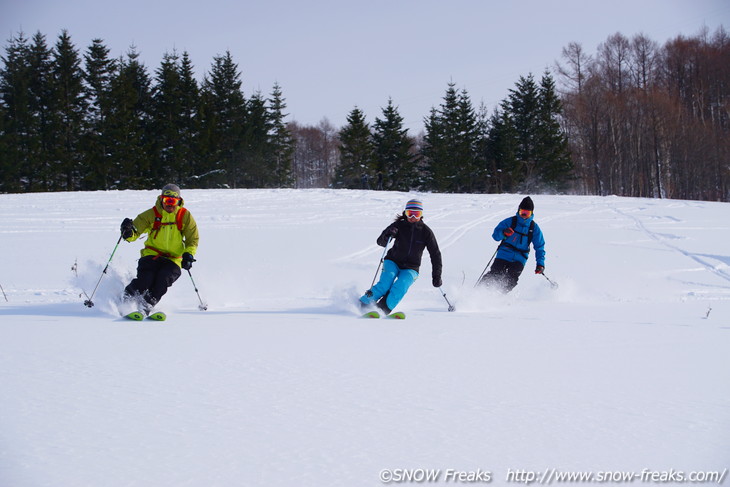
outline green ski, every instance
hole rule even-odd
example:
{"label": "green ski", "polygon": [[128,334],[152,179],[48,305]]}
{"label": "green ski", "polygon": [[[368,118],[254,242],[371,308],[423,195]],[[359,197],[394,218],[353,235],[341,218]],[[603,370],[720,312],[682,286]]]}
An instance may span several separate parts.
{"label": "green ski", "polygon": [[375,311],[371,311],[366,313],[361,316],[363,318],[370,318],[375,319],[380,318],[380,316],[379,312]]}
{"label": "green ski", "polygon": [[148,319],[158,321],[165,321],[166,319],[166,314],[163,312],[159,311],[151,314],[146,318]]}
{"label": "green ski", "polygon": [[143,313],[139,311],[134,311],[124,316],[124,318],[136,321],[142,321],[145,317],[144,313]]}
{"label": "green ski", "polygon": [[405,319],[406,317],[405,313],[401,312],[394,312],[385,316],[387,317],[385,318],[394,319]]}

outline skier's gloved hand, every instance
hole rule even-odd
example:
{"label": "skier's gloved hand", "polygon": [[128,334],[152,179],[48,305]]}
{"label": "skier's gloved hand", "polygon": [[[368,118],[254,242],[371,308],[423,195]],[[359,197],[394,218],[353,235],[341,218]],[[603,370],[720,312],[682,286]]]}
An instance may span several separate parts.
{"label": "skier's gloved hand", "polygon": [[398,228],[396,227],[389,227],[386,231],[386,235],[395,238],[398,232]]}
{"label": "skier's gloved hand", "polygon": [[190,253],[186,252],[182,254],[182,260],[181,267],[186,270],[190,270],[192,267],[193,262],[197,261],[196,260]]}
{"label": "skier's gloved hand", "polygon": [[514,230],[511,228],[509,227],[502,231],[505,237],[509,237],[513,235],[514,234]]}
{"label": "skier's gloved hand", "polygon": [[125,218],[121,224],[120,229],[122,238],[127,239],[132,237],[134,233],[134,229],[133,222],[130,218]]}
{"label": "skier's gloved hand", "polygon": [[442,280],[440,276],[433,276],[432,281],[433,286],[438,288],[442,286]]}
{"label": "skier's gloved hand", "polygon": [[544,268],[544,266],[538,265],[537,265],[535,270],[535,274],[543,274]]}

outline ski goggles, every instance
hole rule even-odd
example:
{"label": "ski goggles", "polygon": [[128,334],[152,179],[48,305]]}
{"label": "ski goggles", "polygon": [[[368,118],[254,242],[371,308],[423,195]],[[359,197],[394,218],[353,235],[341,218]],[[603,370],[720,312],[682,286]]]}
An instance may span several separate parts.
{"label": "ski goggles", "polygon": [[178,198],[170,196],[163,196],[162,198],[162,202],[164,206],[176,206],[180,203],[180,198]]}
{"label": "ski goggles", "polygon": [[423,211],[421,210],[405,210],[405,214],[407,218],[420,218],[422,217]]}
{"label": "ski goggles", "polygon": [[523,218],[529,218],[532,214],[533,212],[529,210],[521,209],[519,211],[519,216]]}

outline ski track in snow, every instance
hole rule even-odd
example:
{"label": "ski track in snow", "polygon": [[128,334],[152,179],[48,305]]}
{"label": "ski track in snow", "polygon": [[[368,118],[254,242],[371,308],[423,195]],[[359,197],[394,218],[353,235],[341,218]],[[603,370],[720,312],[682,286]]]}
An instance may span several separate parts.
{"label": "ski track in snow", "polygon": [[[707,256],[700,254],[696,254],[683,249],[680,247],[669,242],[670,239],[683,239],[683,237],[672,234],[663,234],[650,230],[647,225],[634,215],[628,213],[617,208],[613,208],[617,213],[629,219],[633,220],[637,227],[649,237],[666,247],[696,262],[708,271],[715,274],[726,281],[730,282],[730,272],[723,269],[727,267],[730,260],[727,256]],[[719,267],[718,264],[712,264],[701,257],[712,257],[717,260],[721,260],[723,264],[720,264],[723,268]],[[674,223],[680,223],[681,221],[673,217],[664,217]],[[658,219],[663,217],[654,217]]]}
{"label": "ski track in snow", "polygon": [[[547,275],[561,285],[556,291],[534,273],[532,254],[517,288],[507,296],[471,288],[496,246],[490,235],[496,223],[514,214],[523,195],[460,195],[318,190],[183,190],[184,200],[201,227],[201,244],[192,273],[209,310],[201,313],[189,277],[184,273],[163,300],[167,322],[132,322],[119,318],[118,295],[133,275],[141,243],[121,244],[88,310],[82,304],[108,262],[122,218],[136,215],[154,201],[155,191],[0,195],[0,255],[5,257],[0,280],[9,302],[0,302],[0,485],[16,487],[137,486],[379,486],[379,471],[388,468],[491,470],[494,485],[507,485],[507,469],[581,471],[724,470],[730,457],[730,369],[727,357],[730,341],[729,226],[717,223],[730,213],[728,204],[630,198],[534,195],[537,219],[547,239]],[[370,284],[382,251],[373,241],[413,195],[424,199],[426,223],[434,230],[444,257],[444,287],[458,311],[450,314],[440,293],[431,286],[429,254],[424,253],[421,275],[399,307],[408,313],[407,320],[358,320],[357,297]]]}

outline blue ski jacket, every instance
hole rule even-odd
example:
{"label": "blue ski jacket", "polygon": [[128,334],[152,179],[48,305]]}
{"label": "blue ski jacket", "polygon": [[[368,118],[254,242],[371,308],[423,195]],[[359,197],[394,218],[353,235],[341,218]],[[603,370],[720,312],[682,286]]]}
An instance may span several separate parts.
{"label": "blue ski jacket", "polygon": [[[513,217],[506,218],[497,225],[494,230],[492,236],[495,241],[502,241],[497,251],[496,258],[512,262],[518,261],[524,265],[528,259],[529,253],[529,230],[534,218],[534,214],[527,219],[523,219],[518,214],[516,218],[516,224],[514,229],[514,234],[509,237],[505,237],[503,230],[512,227]],[[535,250],[536,265],[545,267],[545,242],[543,234],[536,221],[533,228],[532,245]]]}

